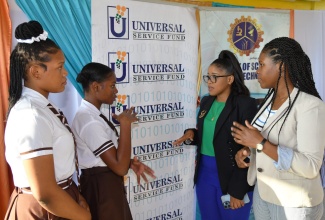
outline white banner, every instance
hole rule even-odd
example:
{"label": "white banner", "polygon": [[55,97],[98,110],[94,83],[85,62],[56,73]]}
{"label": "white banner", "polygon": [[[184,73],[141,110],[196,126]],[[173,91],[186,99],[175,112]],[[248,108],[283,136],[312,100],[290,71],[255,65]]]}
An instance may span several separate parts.
{"label": "white banner", "polygon": [[[244,74],[245,83],[250,90],[252,97],[259,98],[263,98],[268,91],[261,89],[257,80],[256,70],[258,67],[258,58],[261,51],[265,44],[276,37],[289,36],[290,26],[290,10],[268,10],[248,9],[242,8],[238,9],[228,8],[201,8],[200,13],[200,36],[201,44],[202,74],[207,74],[208,67],[218,56],[222,50],[230,50],[236,54]],[[208,93],[206,84],[202,82],[201,91],[201,95]]]}
{"label": "white banner", "polygon": [[145,219],[195,219],[195,202],[193,186],[193,180],[195,153],[195,146],[172,147],[172,142],[181,136],[186,128],[196,128],[197,77],[198,43],[199,32],[195,14],[195,9],[191,7],[183,7],[153,3],[122,0],[105,0],[101,1],[92,1],[92,58],[94,62],[99,62],[110,66],[116,73],[118,84],[119,95],[115,104],[111,106],[106,106],[102,109],[114,124],[119,127],[118,122],[111,118],[111,113],[119,114],[124,109],[134,106],[140,121],[132,127],[132,156],[138,156],[141,160],[155,171],[157,179],[150,179],[148,184],[142,181],[140,185],[137,185],[134,173],[130,171],[125,179],[128,199],[134,220]]}

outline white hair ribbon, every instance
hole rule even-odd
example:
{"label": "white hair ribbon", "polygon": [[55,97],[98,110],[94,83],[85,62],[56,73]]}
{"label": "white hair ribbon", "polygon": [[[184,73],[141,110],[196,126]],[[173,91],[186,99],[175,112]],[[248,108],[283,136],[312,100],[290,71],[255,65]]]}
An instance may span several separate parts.
{"label": "white hair ribbon", "polygon": [[39,40],[41,40],[45,41],[47,38],[48,34],[44,29],[44,32],[37,37],[33,37],[30,39],[18,39],[16,40],[20,43],[24,43],[31,44],[36,41],[39,42],[41,41]]}

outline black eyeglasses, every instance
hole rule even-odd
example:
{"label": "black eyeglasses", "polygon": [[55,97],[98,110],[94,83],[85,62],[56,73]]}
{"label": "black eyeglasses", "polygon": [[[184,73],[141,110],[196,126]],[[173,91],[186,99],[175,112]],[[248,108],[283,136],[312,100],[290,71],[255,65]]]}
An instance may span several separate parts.
{"label": "black eyeglasses", "polygon": [[203,78],[204,82],[208,83],[209,79],[212,83],[215,83],[217,80],[217,78],[222,77],[226,77],[231,75],[203,75]]}

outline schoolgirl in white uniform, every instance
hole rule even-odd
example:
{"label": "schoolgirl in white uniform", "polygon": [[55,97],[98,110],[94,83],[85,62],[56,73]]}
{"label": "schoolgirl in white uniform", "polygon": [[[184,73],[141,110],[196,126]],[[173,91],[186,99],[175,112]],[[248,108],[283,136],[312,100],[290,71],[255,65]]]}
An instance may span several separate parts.
{"label": "schoolgirl in white uniform", "polygon": [[131,124],[137,120],[136,114],[133,108],[128,109],[119,115],[112,115],[120,124],[120,138],[114,126],[100,111],[101,104],[112,104],[116,98],[117,91],[115,73],[108,66],[98,63],[89,63],[83,67],[82,72],[77,76],[77,81],[82,84],[85,93],[85,97],[73,120],[72,128],[76,137],[80,168],[82,169],[81,180],[81,192],[89,205],[92,217],[93,219],[127,220],[132,219],[132,217],[125,193],[123,178],[131,167],[137,175],[139,184],[141,175],[147,182],[146,174],[155,178],[152,170],[135,158],[131,160]]}
{"label": "schoolgirl in white uniform", "polygon": [[18,43],[10,56],[10,71],[9,108],[7,124],[5,132],[6,158],[12,170],[15,188],[12,194],[5,219],[91,219],[87,203],[79,193],[76,185],[72,180],[72,175],[75,171],[75,153],[73,136],[62,120],[63,116],[47,99],[50,92],[61,92],[65,89],[67,72],[64,68],[65,59],[62,51],[53,41],[47,38],[47,33],[37,21],[19,24],[15,32]]}
{"label": "schoolgirl in white uniform", "polygon": [[[103,160],[100,157],[101,154],[106,151],[113,147],[118,147],[118,137],[115,132],[100,115],[103,114],[94,105],[87,101],[83,99],[74,120],[73,125],[73,129],[76,134],[77,143],[78,149],[78,155],[80,167],[81,169],[85,169],[93,167],[105,167],[107,166]],[[94,132],[96,133],[94,136]]]}

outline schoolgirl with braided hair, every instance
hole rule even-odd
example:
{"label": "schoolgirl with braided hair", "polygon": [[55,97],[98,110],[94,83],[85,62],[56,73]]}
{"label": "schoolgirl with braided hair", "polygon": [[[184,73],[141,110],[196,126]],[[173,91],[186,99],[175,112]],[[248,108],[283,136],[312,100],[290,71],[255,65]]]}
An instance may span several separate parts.
{"label": "schoolgirl with braided hair", "polygon": [[133,170],[137,177],[138,185],[140,182],[141,178],[148,183],[148,177],[156,178],[152,169],[143,163],[136,157],[130,160],[131,154],[131,135],[132,123],[138,120],[134,111],[134,107],[125,110],[119,115],[112,113],[111,117],[118,121],[120,125],[120,134],[108,117],[101,112],[101,108],[103,104],[112,105],[117,97],[118,90],[116,86],[116,76],[113,70],[107,66],[100,63],[92,62],[85,65],[78,75],[76,80],[82,85],[85,95],[75,116],[72,123],[72,129],[75,133],[81,171],[81,192],[89,205],[92,219],[97,220],[132,220],[132,214],[125,194],[124,177],[130,168]]}
{"label": "schoolgirl with braided hair", "polygon": [[[245,125],[235,122],[232,128],[232,134],[236,143],[241,144],[248,147],[238,152],[236,156],[236,161],[239,167],[248,168],[248,181],[251,186],[256,183],[254,194],[254,214],[256,219],[311,219],[316,220],[321,219],[323,211],[323,191],[319,172],[322,164],[325,142],[325,136],[323,132],[325,128],[325,105],[322,101],[315,87],[310,61],[298,42],[288,37],[281,37],[273,40],[265,45],[259,57],[259,67],[257,71],[258,79],[261,87],[270,89],[260,106],[259,110],[252,123],[245,122]],[[243,161],[250,154],[250,164]]]}
{"label": "schoolgirl with braided hair", "polygon": [[63,91],[67,82],[67,72],[64,67],[65,58],[61,49],[51,40],[47,36],[40,23],[36,21],[32,21],[19,24],[15,31],[15,36],[18,42],[11,54],[10,63],[9,108],[5,133],[6,159],[11,168],[15,187],[10,199],[5,219],[82,219],[87,220],[91,218],[88,206],[85,200],[80,194],[76,185],[71,178],[76,170],[75,163],[75,152],[73,135],[68,128],[67,123],[63,124],[62,118],[64,117],[54,105],[49,102],[48,97],[49,93],[57,93]]}
{"label": "schoolgirl with braided hair", "polygon": [[257,107],[256,100],[248,96],[250,93],[244,82],[243,74],[239,63],[236,57],[231,51],[224,50],[219,53],[218,58],[211,63],[208,69],[208,74],[203,76],[203,80],[207,83],[209,91],[209,95],[202,98],[197,120],[197,129],[192,128],[185,131],[183,136],[174,142],[175,145],[186,144],[197,145],[197,159],[194,180],[196,187],[196,192],[202,220],[219,219],[229,220],[248,219],[250,213],[252,202],[252,193],[253,187],[249,186],[247,182],[247,169],[242,169],[237,166],[234,158],[237,151],[244,147],[233,140],[230,129],[234,121],[239,121],[243,123],[246,120],[251,121],[257,111]]}

